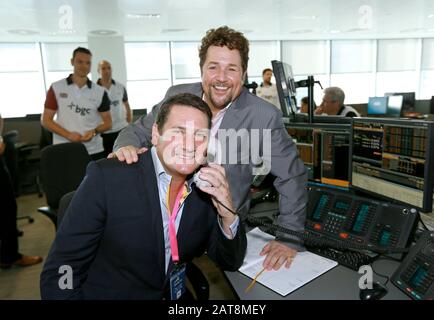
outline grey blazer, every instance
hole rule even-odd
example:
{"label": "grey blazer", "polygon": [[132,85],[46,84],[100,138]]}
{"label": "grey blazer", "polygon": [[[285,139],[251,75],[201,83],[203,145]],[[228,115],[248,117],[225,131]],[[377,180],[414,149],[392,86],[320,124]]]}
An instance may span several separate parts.
{"label": "grey blazer", "polygon": [[[259,133],[259,147],[261,151],[266,150],[271,150],[271,172],[276,178],[274,184],[280,195],[280,214],[278,218],[278,224],[296,230],[303,230],[305,222],[307,197],[307,175],[305,167],[298,155],[296,146],[287,132],[283,125],[281,111],[271,104],[252,94],[244,87],[239,97],[233,101],[224,116],[219,129],[218,137],[221,141],[220,129],[248,129],[243,131],[248,133],[252,129],[271,129],[271,148],[264,145],[263,137]],[[253,157],[246,158],[241,148],[249,146],[248,136],[243,136],[234,151],[237,153],[236,164],[224,164],[232,195],[234,204],[243,219],[245,218],[250,206],[249,192],[254,176],[253,171],[259,161]],[[151,147],[151,129],[162,102],[159,102],[146,117],[143,116],[120,132],[115,144],[114,151],[123,146],[132,145],[138,147]],[[203,92],[201,82],[193,84],[184,84],[171,87],[167,92],[165,98],[181,93],[192,93],[202,98]],[[224,159],[231,155],[228,144],[224,151]],[[287,245],[300,249],[302,248],[295,243]]]}

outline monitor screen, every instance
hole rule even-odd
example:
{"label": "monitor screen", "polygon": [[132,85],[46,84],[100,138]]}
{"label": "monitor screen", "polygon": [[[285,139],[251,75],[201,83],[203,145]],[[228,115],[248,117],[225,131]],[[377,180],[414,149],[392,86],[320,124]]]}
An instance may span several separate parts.
{"label": "monitor screen", "polygon": [[403,103],[402,107],[401,116],[404,116],[405,111],[406,112],[413,112],[415,109],[415,92],[388,92],[390,93],[385,93],[385,96],[394,96],[398,95],[403,96]]}
{"label": "monitor screen", "polygon": [[398,118],[402,115],[403,98],[405,98],[401,95],[396,95],[394,96],[389,96],[387,107],[387,116],[389,117],[393,117]]}
{"label": "monitor screen", "polygon": [[288,117],[296,113],[296,91],[294,79],[291,66],[285,63],[275,60],[272,61],[273,72],[276,80],[276,85],[282,112],[284,117]]}
{"label": "monitor screen", "polygon": [[388,97],[369,97],[368,105],[367,108],[367,112],[368,116],[372,115],[379,116],[379,115],[384,116],[386,115],[388,103]]}
{"label": "monitor screen", "polygon": [[349,164],[350,160],[349,153],[350,126],[345,127],[341,125],[307,124],[298,123],[285,126],[289,134],[297,145],[298,152],[301,159],[305,164],[308,174],[308,180],[312,183],[349,189]]}
{"label": "monitor screen", "polygon": [[353,119],[351,135],[352,143],[351,184],[353,188],[385,198],[411,205],[420,209],[425,212],[432,212],[433,182],[433,141],[432,137],[434,123],[422,121],[365,118],[365,119]]}

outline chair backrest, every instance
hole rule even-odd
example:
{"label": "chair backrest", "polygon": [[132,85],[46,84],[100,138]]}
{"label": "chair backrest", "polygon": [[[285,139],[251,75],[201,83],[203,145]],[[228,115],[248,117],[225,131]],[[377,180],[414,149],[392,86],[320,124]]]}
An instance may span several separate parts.
{"label": "chair backrest", "polygon": [[85,175],[86,168],[91,159],[85,147],[82,143],[64,143],[45,147],[42,151],[41,158],[40,179],[42,187],[47,199],[47,203],[50,208],[57,210],[59,206],[59,202],[62,196],[69,192],[77,189]]}
{"label": "chair backrest", "polygon": [[57,213],[57,229],[59,228],[61,224],[67,209],[75,193],[75,190],[64,195],[61,199],[59,203],[59,207]]}
{"label": "chair backrest", "polygon": [[42,125],[41,128],[41,134],[39,142],[39,146],[41,150],[47,146],[52,145],[53,143],[53,137],[52,132],[51,132],[43,127]]}

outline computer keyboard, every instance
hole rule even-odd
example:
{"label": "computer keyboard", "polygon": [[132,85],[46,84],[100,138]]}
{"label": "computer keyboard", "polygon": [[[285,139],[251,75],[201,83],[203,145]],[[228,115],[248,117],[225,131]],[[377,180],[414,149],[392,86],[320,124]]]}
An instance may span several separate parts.
{"label": "computer keyboard", "polygon": [[366,254],[360,252],[350,251],[342,251],[330,248],[316,247],[307,247],[308,250],[314,253],[335,261],[344,266],[356,271],[358,271],[360,267],[364,265],[369,265],[377,257],[375,256],[372,257]]}

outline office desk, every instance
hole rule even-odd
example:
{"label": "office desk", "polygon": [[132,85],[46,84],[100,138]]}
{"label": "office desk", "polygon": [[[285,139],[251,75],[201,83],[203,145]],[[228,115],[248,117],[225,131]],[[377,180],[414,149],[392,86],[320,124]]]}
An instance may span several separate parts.
{"label": "office desk", "polygon": [[[257,282],[252,289],[246,294],[244,291],[252,280],[240,272],[230,272],[226,271],[225,275],[236,293],[241,300],[280,300],[284,299],[291,300],[359,300],[359,290],[358,283],[361,276],[357,272],[339,265],[338,266],[284,297],[278,294]],[[373,263],[373,267],[376,272],[386,275],[390,277],[399,265],[399,262],[388,260],[379,260]],[[407,300],[411,299],[397,288],[389,281],[387,285],[388,291],[387,295],[382,300]],[[374,274],[374,280],[384,284],[386,280]]]}

